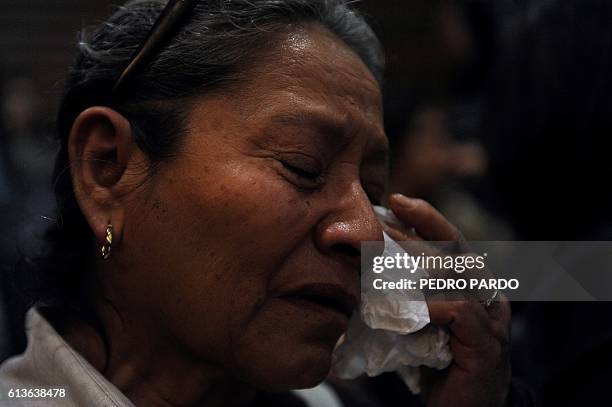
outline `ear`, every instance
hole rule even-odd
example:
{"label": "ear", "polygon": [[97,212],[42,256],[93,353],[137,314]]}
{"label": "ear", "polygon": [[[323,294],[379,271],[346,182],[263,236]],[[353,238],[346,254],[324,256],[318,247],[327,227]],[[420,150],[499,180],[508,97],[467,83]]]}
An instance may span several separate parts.
{"label": "ear", "polygon": [[130,123],[124,116],[112,109],[105,107],[91,107],[80,114],[74,122],[68,138],[68,148],[74,192],[78,203],[98,242],[104,242],[107,223],[113,223],[113,243],[119,242],[122,233],[124,220],[124,209],[121,203],[125,189],[127,169],[134,151],[138,150],[132,139],[132,131]]}

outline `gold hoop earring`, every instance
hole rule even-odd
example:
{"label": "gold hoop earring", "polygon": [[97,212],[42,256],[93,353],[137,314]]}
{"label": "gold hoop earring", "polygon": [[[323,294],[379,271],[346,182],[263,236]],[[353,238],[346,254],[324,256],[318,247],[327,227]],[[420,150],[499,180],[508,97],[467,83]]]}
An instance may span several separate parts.
{"label": "gold hoop earring", "polygon": [[106,232],[105,243],[102,245],[101,250],[102,259],[107,260],[110,256],[112,244],[113,236],[113,228],[112,224],[109,223],[106,228]]}

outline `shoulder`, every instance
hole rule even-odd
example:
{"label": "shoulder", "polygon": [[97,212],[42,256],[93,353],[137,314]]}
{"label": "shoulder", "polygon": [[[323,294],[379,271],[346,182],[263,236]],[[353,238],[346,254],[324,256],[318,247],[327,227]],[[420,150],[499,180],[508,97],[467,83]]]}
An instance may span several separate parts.
{"label": "shoulder", "polygon": [[0,405],[9,407],[33,406],[32,401],[27,401],[20,395],[25,391],[27,396],[27,389],[39,388],[45,384],[37,382],[37,378],[30,374],[30,370],[24,364],[23,356],[19,355],[11,358],[5,361],[0,367]]}

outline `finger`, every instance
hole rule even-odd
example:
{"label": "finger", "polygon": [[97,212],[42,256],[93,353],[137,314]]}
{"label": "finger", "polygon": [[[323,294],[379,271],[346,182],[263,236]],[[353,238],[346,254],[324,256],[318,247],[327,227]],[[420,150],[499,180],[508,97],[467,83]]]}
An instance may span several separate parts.
{"label": "finger", "polygon": [[429,309],[431,322],[436,325],[447,326],[453,336],[463,345],[468,348],[475,349],[481,349],[489,344],[493,336],[492,327],[490,323],[488,314],[482,305],[473,300],[438,300],[435,299],[427,301]]}
{"label": "finger", "polygon": [[444,376],[448,375],[448,370],[446,369],[442,371],[437,370],[424,366],[420,366],[420,375],[421,397],[424,402],[429,399],[431,392],[433,386],[436,381],[439,380],[440,376]]}
{"label": "finger", "polygon": [[508,344],[510,339],[511,311],[510,303],[505,295],[500,294],[499,300],[492,303],[487,310],[491,321],[493,331],[498,340],[504,344]]}
{"label": "finger", "polygon": [[430,242],[425,241],[423,237],[419,235],[413,230],[407,230],[404,228],[400,228],[395,225],[388,225],[383,222],[383,229],[386,234],[408,253],[419,253],[419,254],[432,256],[441,254],[437,247],[432,246]]}
{"label": "finger", "polygon": [[418,234],[424,237],[428,240],[447,241],[457,241],[462,240],[462,236],[454,226],[439,212],[428,203],[420,199],[410,198],[400,194],[394,194],[390,196],[389,205],[396,217],[406,224],[414,226]]}
{"label": "finger", "polygon": [[388,224],[384,222],[381,222],[383,230],[390,238],[397,242],[408,241],[423,241],[423,238],[416,233],[413,229],[409,229],[392,224]]}

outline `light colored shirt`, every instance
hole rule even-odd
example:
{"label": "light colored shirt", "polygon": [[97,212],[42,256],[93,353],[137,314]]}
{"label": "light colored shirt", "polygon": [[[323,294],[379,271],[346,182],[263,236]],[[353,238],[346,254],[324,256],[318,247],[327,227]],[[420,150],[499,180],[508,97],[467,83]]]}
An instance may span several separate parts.
{"label": "light colored shirt", "polygon": [[[26,329],[28,344],[24,353],[9,359],[0,366],[0,406],[13,407],[99,407],[126,407],[133,406],[129,399],[125,396],[65,341],[36,309],[32,307],[26,317]],[[340,401],[330,385],[324,383],[312,389],[292,391],[309,406],[324,407],[341,407]]]}
{"label": "light colored shirt", "polygon": [[[26,317],[26,329],[28,344],[24,353],[9,359],[0,366],[0,406],[46,407],[99,406],[126,407],[134,405],[115,386],[106,379],[64,340],[37,310],[32,307]],[[39,388],[38,397],[28,397],[28,390],[35,392]],[[64,397],[59,397],[64,389]],[[53,389],[60,389],[56,393]],[[48,390],[52,390],[50,396]],[[44,397],[40,397],[44,391]],[[17,397],[25,394],[25,397]]]}

